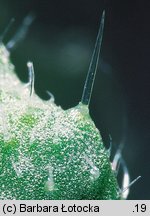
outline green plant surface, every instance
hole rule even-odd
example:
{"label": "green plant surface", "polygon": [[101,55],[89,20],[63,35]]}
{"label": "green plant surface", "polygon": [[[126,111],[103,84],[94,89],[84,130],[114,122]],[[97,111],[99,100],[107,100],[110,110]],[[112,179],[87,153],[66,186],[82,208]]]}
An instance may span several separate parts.
{"label": "green plant surface", "polygon": [[[81,102],[76,106],[68,110],[64,110],[59,106],[54,103],[53,97],[48,101],[44,101],[37,96],[34,92],[34,71],[33,64],[29,61],[28,65],[30,81],[26,85],[21,83],[16,76],[14,67],[9,58],[9,50],[11,50],[11,44],[15,44],[21,38],[17,35],[17,39],[12,39],[5,47],[1,42],[0,49],[0,84],[1,88],[0,93],[0,181],[2,186],[0,188],[0,199],[41,200],[45,199],[62,200],[68,199],[73,200],[86,199],[97,199],[101,200],[116,199],[120,199],[124,197],[120,189],[118,184],[115,170],[117,165],[113,166],[110,161],[109,156],[109,152],[104,146],[100,133],[91,118],[89,112],[89,105],[100,53],[104,25],[105,11],[103,11],[102,17],[95,45],[82,96]],[[32,21],[33,18],[30,16],[24,19]]]}
{"label": "green plant surface", "polygon": [[0,199],[15,199],[28,200],[33,199],[37,200],[48,199],[86,199],[120,199],[120,191],[114,171],[112,169],[108,153],[103,144],[101,136],[90,116],[88,106],[81,103],[75,107],[64,111],[61,107],[55,105],[52,100],[44,101],[34,94],[30,97],[30,91],[29,87],[21,83],[15,75],[14,68],[9,59],[9,53],[1,43],[0,50],[0,84],[1,88],[0,93],[0,180],[1,184],[0,191]]}

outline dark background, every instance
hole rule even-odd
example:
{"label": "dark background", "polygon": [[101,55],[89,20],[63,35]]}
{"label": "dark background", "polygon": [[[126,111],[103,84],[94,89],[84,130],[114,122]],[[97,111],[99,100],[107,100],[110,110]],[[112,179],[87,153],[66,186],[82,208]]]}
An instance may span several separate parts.
{"label": "dark background", "polygon": [[33,61],[35,70],[35,89],[38,95],[44,99],[48,99],[47,90],[53,93],[56,100],[56,104],[60,105],[65,109],[75,106],[80,100],[86,75],[93,49],[98,29],[102,11],[105,7],[106,14],[104,34],[101,55],[101,62],[99,65],[93,92],[90,105],[90,113],[101,133],[104,140],[105,145],[109,147],[109,134],[111,134],[113,141],[114,150],[124,138],[124,145],[123,156],[127,164],[130,174],[132,180],[141,174],[142,178],[131,187],[129,199],[150,199],[150,93],[150,8],[149,1],[110,0],[106,1],[102,0],[78,0],[74,1],[68,0],[61,1],[43,0],[26,0],[22,1],[18,0],[0,0],[0,32],[3,32],[12,17],[16,20],[4,40],[5,45],[20,26],[23,19],[30,11],[36,13],[36,18],[23,42],[18,44],[17,48],[12,51],[11,56],[12,60],[16,67],[16,71],[21,80],[26,82],[28,78],[28,73],[26,65],[28,60]]}

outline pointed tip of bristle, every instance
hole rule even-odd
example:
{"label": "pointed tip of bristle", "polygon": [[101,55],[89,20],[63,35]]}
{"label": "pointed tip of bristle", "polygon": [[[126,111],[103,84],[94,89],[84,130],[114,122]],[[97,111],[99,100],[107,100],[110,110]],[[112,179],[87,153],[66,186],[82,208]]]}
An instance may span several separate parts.
{"label": "pointed tip of bristle", "polygon": [[102,17],[103,19],[105,16],[105,10],[103,10]]}
{"label": "pointed tip of bristle", "polygon": [[104,26],[102,25],[104,25],[105,17],[105,10],[103,10],[101,18],[100,25]]}

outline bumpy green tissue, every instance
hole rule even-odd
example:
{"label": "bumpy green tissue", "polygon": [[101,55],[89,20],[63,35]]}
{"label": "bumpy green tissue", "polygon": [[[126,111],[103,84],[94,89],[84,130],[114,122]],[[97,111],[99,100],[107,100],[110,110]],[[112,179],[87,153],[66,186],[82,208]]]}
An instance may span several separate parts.
{"label": "bumpy green tissue", "polygon": [[65,111],[60,107],[56,106],[52,101],[44,101],[34,94],[30,97],[28,87],[20,82],[16,76],[14,70],[14,66],[10,63],[9,54],[2,44],[0,47],[0,199],[17,199],[26,200],[35,199],[39,200],[46,199],[77,199],[119,199],[119,188],[116,177],[112,169],[107,152],[103,144],[101,136],[98,130],[90,117],[88,107],[82,104]]}

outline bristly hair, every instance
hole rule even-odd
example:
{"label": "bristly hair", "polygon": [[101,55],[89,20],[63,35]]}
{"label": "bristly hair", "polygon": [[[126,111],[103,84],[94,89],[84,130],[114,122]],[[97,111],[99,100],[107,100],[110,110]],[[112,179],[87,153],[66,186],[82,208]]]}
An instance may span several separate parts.
{"label": "bristly hair", "polygon": [[89,105],[92,92],[94,82],[97,69],[99,58],[101,47],[103,35],[104,24],[105,16],[105,11],[103,11],[102,16],[98,33],[96,41],[94,50],[90,64],[88,72],[85,83],[82,96],[81,103],[87,105],[87,106]]}

